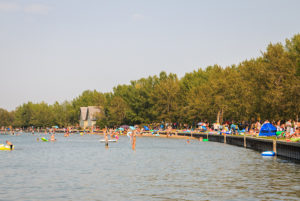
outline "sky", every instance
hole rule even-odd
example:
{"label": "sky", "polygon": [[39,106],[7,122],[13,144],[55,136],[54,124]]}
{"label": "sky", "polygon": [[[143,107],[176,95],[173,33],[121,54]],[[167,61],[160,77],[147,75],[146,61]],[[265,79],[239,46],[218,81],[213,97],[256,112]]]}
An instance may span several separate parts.
{"label": "sky", "polygon": [[81,94],[85,90],[96,90],[102,92],[111,92],[115,86],[122,84],[129,84],[131,80],[137,80],[141,78],[156,75],[163,71],[170,73],[175,73],[182,78],[186,73],[215,64],[224,67],[257,57],[265,50],[268,44],[280,42],[284,44],[285,40],[300,32],[300,0],[165,0],[34,0],[0,0],[0,107],[10,111],[29,101],[36,103],[45,102],[52,105],[55,101],[62,102],[66,100],[70,101]]}

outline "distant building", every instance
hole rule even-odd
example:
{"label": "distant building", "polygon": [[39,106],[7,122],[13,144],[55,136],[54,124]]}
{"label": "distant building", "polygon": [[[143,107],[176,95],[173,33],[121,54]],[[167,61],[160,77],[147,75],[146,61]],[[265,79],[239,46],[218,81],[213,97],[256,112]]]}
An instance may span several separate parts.
{"label": "distant building", "polygon": [[100,108],[96,106],[89,106],[87,107],[80,107],[80,121],[79,123],[81,128],[89,128],[93,126],[95,126],[97,118],[97,114],[101,112]]}

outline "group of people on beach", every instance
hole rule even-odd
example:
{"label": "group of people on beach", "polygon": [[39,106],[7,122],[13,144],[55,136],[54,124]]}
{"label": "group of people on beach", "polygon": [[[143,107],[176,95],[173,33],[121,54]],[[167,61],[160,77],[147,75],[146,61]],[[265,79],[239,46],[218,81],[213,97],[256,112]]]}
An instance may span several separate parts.
{"label": "group of people on beach", "polygon": [[271,121],[265,120],[262,124],[261,121],[257,121],[253,123],[244,122],[238,123],[233,122],[235,121],[229,122],[227,120],[224,124],[216,123],[213,124],[212,129],[214,131],[228,132],[232,132],[233,134],[237,134],[241,132],[246,132],[250,134],[250,135],[257,136],[259,133],[262,126],[267,123],[271,123],[272,125],[276,127],[277,131],[282,131],[284,134],[284,138],[300,137],[300,122],[293,121],[290,119],[291,120],[284,121],[280,120],[276,122],[275,121],[269,122]]}

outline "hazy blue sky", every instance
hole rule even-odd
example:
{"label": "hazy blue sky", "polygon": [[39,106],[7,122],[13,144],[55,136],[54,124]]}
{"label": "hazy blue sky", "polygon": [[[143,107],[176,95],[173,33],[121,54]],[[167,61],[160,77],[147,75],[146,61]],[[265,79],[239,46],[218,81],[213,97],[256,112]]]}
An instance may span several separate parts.
{"label": "hazy blue sky", "polygon": [[71,100],[87,89],[105,92],[111,91],[113,87],[119,84],[128,84],[130,80],[135,80],[157,74],[163,71],[176,73],[180,78],[186,73],[209,65],[218,64],[224,67],[233,64],[237,64],[241,61],[259,56],[269,43],[282,42],[300,31],[300,0],[238,0],[200,1],[184,0],[180,1],[172,0],[123,0],[117,1],[109,0],[105,1],[95,0],[0,0],[0,107],[11,110],[27,101],[39,102],[44,101],[52,105],[56,101]]}

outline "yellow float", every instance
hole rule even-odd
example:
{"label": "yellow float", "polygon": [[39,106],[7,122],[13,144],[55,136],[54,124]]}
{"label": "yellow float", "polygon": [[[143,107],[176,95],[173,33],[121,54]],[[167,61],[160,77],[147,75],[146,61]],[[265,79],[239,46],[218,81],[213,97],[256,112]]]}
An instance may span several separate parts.
{"label": "yellow float", "polygon": [[10,145],[0,144],[0,150],[9,150],[13,150],[14,148],[14,146],[12,146],[12,149],[11,149]]}

